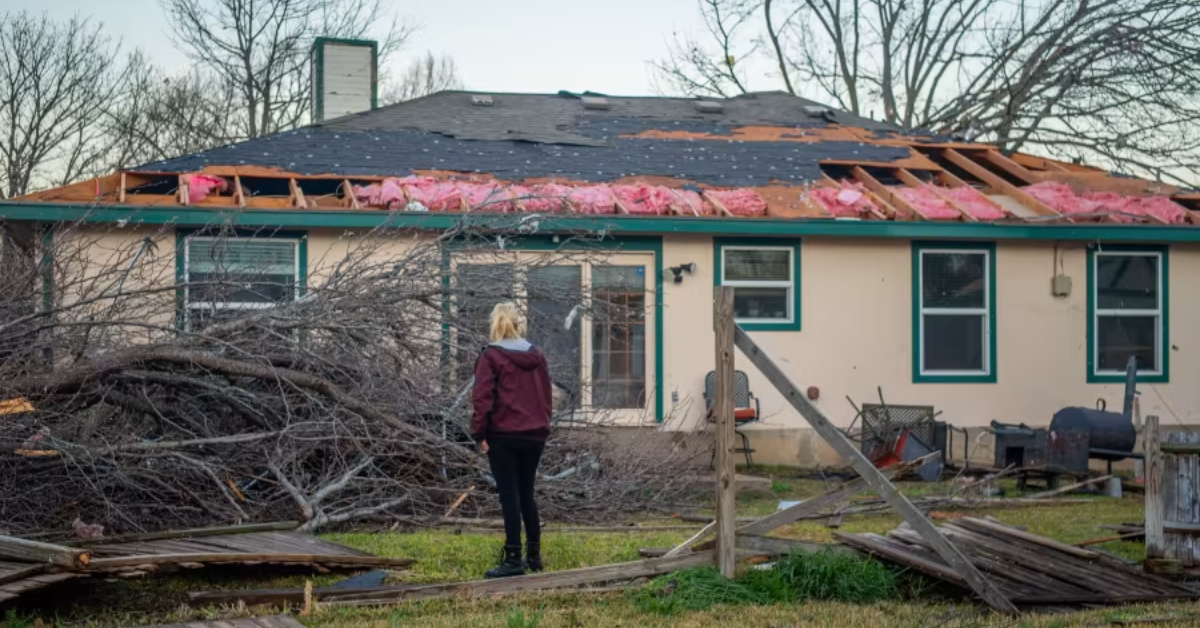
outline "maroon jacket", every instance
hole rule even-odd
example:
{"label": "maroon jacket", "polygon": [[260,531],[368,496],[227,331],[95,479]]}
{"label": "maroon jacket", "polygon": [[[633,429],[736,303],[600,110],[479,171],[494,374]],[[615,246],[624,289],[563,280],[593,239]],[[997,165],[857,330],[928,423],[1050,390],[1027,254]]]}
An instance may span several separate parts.
{"label": "maroon jacket", "polygon": [[524,340],[489,345],[479,357],[476,365],[473,398],[474,411],[471,426],[471,436],[477,442],[493,437],[509,436],[543,441],[549,436],[552,407],[552,392],[546,359],[540,351]]}

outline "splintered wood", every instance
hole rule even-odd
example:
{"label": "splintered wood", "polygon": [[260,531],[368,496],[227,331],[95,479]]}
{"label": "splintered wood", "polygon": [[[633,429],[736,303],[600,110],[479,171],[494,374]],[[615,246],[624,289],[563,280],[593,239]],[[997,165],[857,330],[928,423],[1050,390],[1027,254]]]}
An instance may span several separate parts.
{"label": "splintered wood", "polygon": [[[1102,553],[1068,545],[993,521],[964,517],[944,524],[940,529],[986,578],[1015,604],[1022,606],[1066,606],[1092,604],[1108,604],[1200,598],[1200,591],[1142,572],[1139,568],[1109,557]],[[955,585],[968,588],[964,578],[939,557],[926,540],[907,526],[901,526],[884,536],[868,534],[834,533],[835,539],[869,554],[916,570]]]}
{"label": "splintered wood", "polygon": [[[0,567],[0,603],[23,593],[67,579],[94,575],[125,577],[143,576],[156,571],[199,568],[208,565],[289,565],[310,566],[318,570],[408,566],[415,562],[410,559],[380,557],[303,533],[284,531],[295,523],[279,523],[116,537],[107,543],[102,539],[90,541],[86,550],[45,543],[35,543],[0,536]],[[117,541],[130,538],[146,539],[122,543]]]}

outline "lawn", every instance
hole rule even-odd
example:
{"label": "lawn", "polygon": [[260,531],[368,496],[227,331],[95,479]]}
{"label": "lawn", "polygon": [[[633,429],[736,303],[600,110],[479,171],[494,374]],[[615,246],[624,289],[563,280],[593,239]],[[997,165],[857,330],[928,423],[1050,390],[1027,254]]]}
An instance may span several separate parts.
{"label": "lawn", "polygon": [[[810,626],[931,627],[1025,627],[1059,628],[1113,625],[1114,620],[1176,617],[1153,626],[1200,626],[1200,604],[1179,603],[1103,609],[1065,615],[1037,615],[1014,619],[988,614],[942,588],[910,574],[901,574],[902,592],[900,599],[872,603],[810,602],[752,606],[718,606],[701,611],[664,615],[640,609],[632,592],[582,595],[535,595],[518,598],[427,602],[380,608],[327,608],[301,620],[311,628],[338,628],[354,626],[504,627],[531,628],[694,626],[732,625],[771,628]],[[189,609],[183,606],[184,594],[191,590],[301,586],[308,577],[316,586],[329,585],[344,576],[326,575],[231,574],[208,571],[177,576],[113,582],[93,581],[59,590],[73,593],[70,599],[42,600],[11,610],[0,624],[5,628],[33,628],[39,619],[44,625],[112,627],[270,614],[280,609],[255,608]],[[497,534],[458,534],[453,530],[441,529],[412,533],[355,533],[327,535],[330,539],[385,556],[417,558],[419,562],[398,577],[411,584],[473,580],[494,563],[501,540]],[[1097,497],[1088,504],[972,511],[973,516],[988,515],[1068,543],[1108,534],[1097,525],[1142,520],[1140,495],[1118,500]],[[592,533],[549,533],[543,541],[548,570],[558,570],[635,560],[641,547],[670,547],[690,535],[684,530],[664,532]],[[775,509],[780,499],[806,499],[825,490],[821,481],[776,477],[772,494],[742,496],[739,500],[739,515],[763,515]],[[883,533],[900,523],[896,515],[847,516],[841,530]],[[775,536],[831,542],[831,532],[818,520],[782,527]],[[1140,560],[1143,549],[1141,543],[1119,542],[1098,547]],[[929,485],[903,485],[912,494],[930,493]]]}

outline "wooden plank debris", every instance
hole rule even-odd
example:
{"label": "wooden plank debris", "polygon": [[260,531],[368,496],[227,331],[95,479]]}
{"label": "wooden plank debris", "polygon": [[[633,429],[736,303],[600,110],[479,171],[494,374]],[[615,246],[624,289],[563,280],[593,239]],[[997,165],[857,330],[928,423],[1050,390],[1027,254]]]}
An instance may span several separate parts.
{"label": "wooden plank debris", "polygon": [[931,521],[874,466],[857,447],[812,404],[801,390],[794,385],[768,355],[762,351],[743,329],[735,327],[735,344],[743,353],[838,454],[849,461],[862,478],[875,490],[925,539],[930,543],[938,555],[968,582],[976,594],[995,610],[1015,614],[1017,609],[957,548],[941,534]]}
{"label": "wooden plank debris", "polygon": [[0,559],[5,559],[17,562],[40,564],[48,564],[70,568],[78,568],[87,567],[89,560],[89,553],[85,550],[18,538],[0,536]]}
{"label": "wooden plank debris", "polygon": [[1165,543],[1163,525],[1163,455],[1159,446],[1160,441],[1159,418],[1152,415],[1146,417],[1143,433],[1146,490],[1144,499],[1145,519],[1145,546],[1147,559],[1160,559],[1164,557]]}
{"label": "wooden plank debris", "polygon": [[[713,552],[699,552],[674,557],[643,560],[604,566],[535,574],[501,579],[421,586],[404,585],[377,587],[366,589],[342,589],[324,588],[314,589],[314,597],[325,606],[356,605],[385,605],[408,601],[456,598],[465,598],[551,590],[610,582],[626,581],[714,564],[715,556]],[[282,595],[290,596],[303,595],[303,588],[266,591],[214,591],[188,593],[188,601],[191,606],[203,606],[228,604],[243,600],[249,605],[255,603],[272,603]]]}
{"label": "wooden plank debris", "polygon": [[694,535],[682,543],[668,551],[664,555],[664,557],[671,557],[676,556],[691,550],[692,546],[714,531],[718,525],[715,519]]}
{"label": "wooden plank debris", "polygon": [[94,559],[84,571],[91,572],[122,571],[131,568],[142,570],[168,564],[183,564],[187,563],[206,564],[269,564],[314,565],[349,567],[404,567],[412,565],[415,561],[407,558],[389,558],[373,556],[362,556],[271,553],[200,553],[141,555]]}
{"label": "wooden plank debris", "polygon": [[294,521],[201,528],[183,530],[128,534],[80,540],[68,541],[64,545],[79,547],[99,545],[112,545],[128,543],[171,539],[194,538],[275,531],[288,531],[296,529],[300,524]]}
{"label": "wooden plank debris", "polygon": [[1041,492],[1026,496],[1026,499],[1039,499],[1056,496],[1078,490],[1087,486],[1103,482],[1113,477],[1111,474],[1089,479],[1073,484],[1055,489]]}
{"label": "wooden plank debris", "polygon": [[[1123,603],[1122,598],[1132,596],[1139,600],[1159,597],[1200,598],[1200,591],[1142,572],[1137,566],[1113,559],[1102,553],[1071,546],[997,522],[966,517],[945,523],[940,529],[985,576],[1016,605],[1071,605]],[[862,551],[923,572],[960,587],[968,586],[959,572],[949,566],[923,537],[904,525],[884,535],[834,533],[835,538]]]}

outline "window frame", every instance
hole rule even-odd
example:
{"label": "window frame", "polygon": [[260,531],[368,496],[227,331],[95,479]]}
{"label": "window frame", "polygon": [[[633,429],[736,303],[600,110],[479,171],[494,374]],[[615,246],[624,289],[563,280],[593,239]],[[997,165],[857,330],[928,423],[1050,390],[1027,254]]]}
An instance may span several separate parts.
{"label": "window frame", "polygon": [[[787,300],[789,313],[788,319],[736,319],[736,323],[747,331],[798,331],[802,330],[801,287],[801,240],[792,238],[714,238],[714,287],[756,287],[785,288],[789,291]],[[745,281],[739,280],[725,281],[724,252],[729,249],[736,250],[787,250],[790,256],[790,279],[786,281]]]}
{"label": "window frame", "polygon": [[[914,383],[997,383],[997,349],[996,248],[994,242],[942,242],[912,241],[912,370]],[[937,254],[959,253],[984,255],[986,264],[985,279],[985,307],[982,312],[977,308],[935,308],[927,312],[923,305],[923,258],[926,253]],[[983,345],[984,355],[982,371],[932,371],[924,369],[924,318],[927,313],[960,314],[982,315],[985,322]]]}
{"label": "window frame", "polygon": [[[1121,316],[1117,312],[1127,315],[1140,316],[1155,315],[1159,321],[1156,329],[1157,363],[1154,370],[1138,369],[1137,378],[1139,382],[1152,383],[1168,383],[1170,358],[1169,317],[1169,247],[1164,245],[1093,245],[1087,246],[1087,383],[1123,383],[1126,377],[1124,369],[1108,371],[1098,371],[1099,342],[1098,325],[1100,316]],[[1135,256],[1154,257],[1158,259],[1157,285],[1158,301],[1156,310],[1107,310],[1098,308],[1097,290],[1098,258],[1104,256],[1116,257]]]}
{"label": "window frame", "polygon": [[[294,289],[293,302],[301,300],[307,294],[307,251],[308,233],[300,231],[280,231],[266,232],[237,230],[234,234],[211,234],[201,230],[179,230],[176,234],[176,282],[179,287],[176,291],[176,328],[181,331],[189,331],[190,311],[201,308],[190,303],[190,249],[193,242],[213,241],[223,238],[251,239],[259,241],[284,241],[293,243],[294,275]],[[277,305],[272,303],[245,303],[224,302],[205,305],[213,311],[222,310],[247,310],[268,309]]]}

